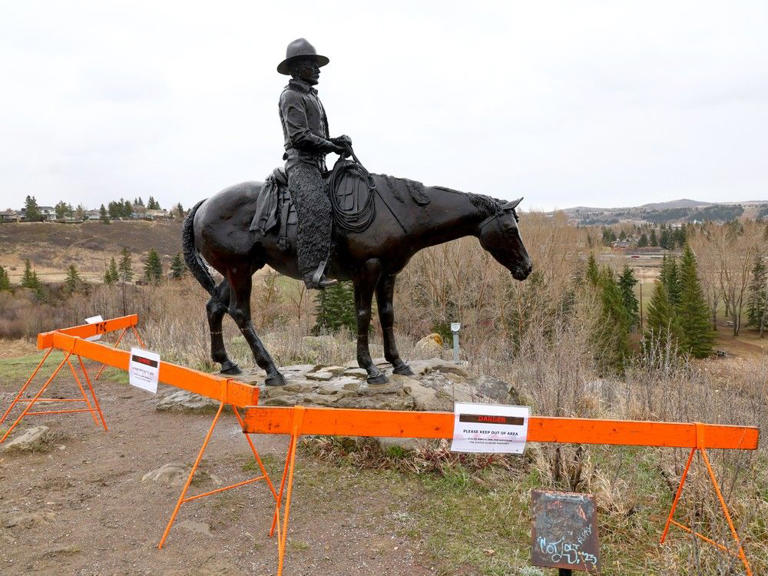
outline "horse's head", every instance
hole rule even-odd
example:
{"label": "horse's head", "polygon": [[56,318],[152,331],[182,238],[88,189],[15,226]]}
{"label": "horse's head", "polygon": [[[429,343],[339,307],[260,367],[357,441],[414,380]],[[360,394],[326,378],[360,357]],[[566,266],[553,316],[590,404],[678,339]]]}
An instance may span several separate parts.
{"label": "horse's head", "polygon": [[517,200],[498,205],[496,213],[486,218],[479,226],[478,237],[482,246],[500,263],[510,270],[513,277],[521,281],[527,278],[532,269],[532,263],[530,258],[521,238],[517,224],[519,218],[515,209],[523,199],[521,198]]}

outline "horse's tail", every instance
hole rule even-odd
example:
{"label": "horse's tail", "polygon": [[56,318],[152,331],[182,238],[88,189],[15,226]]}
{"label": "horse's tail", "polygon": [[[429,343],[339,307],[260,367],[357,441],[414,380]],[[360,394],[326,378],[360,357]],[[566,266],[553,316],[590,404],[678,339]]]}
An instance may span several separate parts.
{"label": "horse's tail", "polygon": [[213,295],[215,287],[215,282],[208,269],[195,246],[194,231],[193,225],[194,217],[198,208],[206,200],[202,200],[195,205],[188,213],[183,224],[182,237],[182,243],[184,258],[187,265],[193,275],[209,294]]}

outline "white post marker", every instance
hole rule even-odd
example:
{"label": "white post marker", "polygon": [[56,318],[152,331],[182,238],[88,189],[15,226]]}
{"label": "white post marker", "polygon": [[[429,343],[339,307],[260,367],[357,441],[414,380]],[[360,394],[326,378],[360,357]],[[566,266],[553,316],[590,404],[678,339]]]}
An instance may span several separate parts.
{"label": "white post marker", "polygon": [[507,453],[522,454],[526,443],[529,414],[529,407],[523,406],[475,404],[455,403],[455,409],[454,432],[451,450],[459,452],[492,453]]}
{"label": "white post marker", "polygon": [[146,390],[153,393],[157,393],[158,378],[159,374],[160,360],[159,354],[147,351],[137,348],[131,348],[129,367],[129,383],[133,386]]}
{"label": "white post marker", "polygon": [[[96,315],[91,317],[85,318],[85,322],[88,324],[95,324],[104,322],[102,315]],[[86,338],[86,340],[91,341],[97,341],[101,339],[102,335],[101,332],[97,334]]]}
{"label": "white post marker", "polygon": [[450,327],[452,332],[453,342],[453,358],[454,362],[459,363],[459,332],[461,324],[457,322],[451,322]]}

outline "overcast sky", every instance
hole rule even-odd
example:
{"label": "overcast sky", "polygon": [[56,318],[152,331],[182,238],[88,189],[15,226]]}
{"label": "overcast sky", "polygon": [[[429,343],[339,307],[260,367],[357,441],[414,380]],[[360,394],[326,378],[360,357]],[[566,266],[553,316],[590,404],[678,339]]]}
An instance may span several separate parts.
{"label": "overcast sky", "polygon": [[709,201],[768,200],[768,2],[469,1],[283,2],[145,2],[0,0],[0,209],[21,207],[28,193],[47,206],[62,200],[92,208],[119,198],[154,197],[166,208],[180,202],[186,207],[230,185],[245,180],[261,180],[281,162],[282,136],[276,103],[287,78],[275,72],[289,42],[304,35],[329,60],[318,85],[333,135],[350,134],[359,157],[370,170],[508,199],[525,196],[524,210],[547,210],[577,206],[626,206],[685,198]]}

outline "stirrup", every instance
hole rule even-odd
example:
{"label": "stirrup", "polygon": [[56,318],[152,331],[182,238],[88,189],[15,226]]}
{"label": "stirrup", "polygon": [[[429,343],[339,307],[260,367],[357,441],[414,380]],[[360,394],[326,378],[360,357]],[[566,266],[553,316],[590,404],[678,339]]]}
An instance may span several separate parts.
{"label": "stirrup", "polygon": [[322,289],[336,284],[339,282],[335,279],[330,279],[326,277],[324,273],[327,260],[323,260],[318,266],[318,267],[312,276],[310,281],[311,285],[309,288]]}

